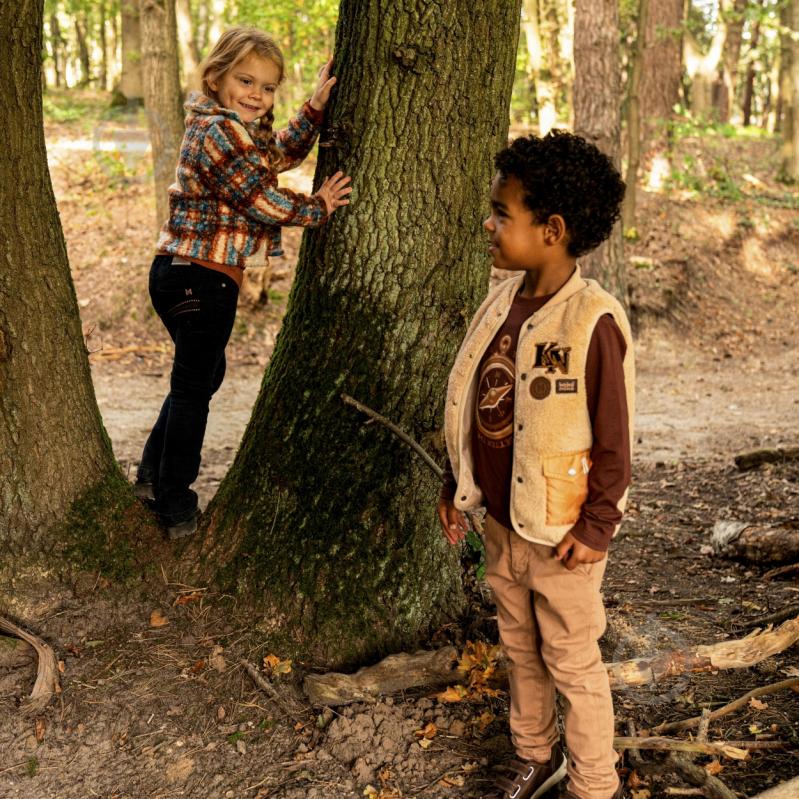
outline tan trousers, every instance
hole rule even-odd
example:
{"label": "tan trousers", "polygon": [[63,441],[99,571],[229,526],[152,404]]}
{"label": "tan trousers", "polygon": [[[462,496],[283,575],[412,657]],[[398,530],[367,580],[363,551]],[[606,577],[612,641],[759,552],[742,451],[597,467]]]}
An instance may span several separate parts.
{"label": "tan trousers", "polygon": [[497,607],[500,638],[510,662],[510,725],[513,743],[520,758],[548,761],[552,744],[558,739],[555,699],[556,688],[566,700],[565,732],[568,755],[569,790],[581,799],[611,799],[619,784],[614,766],[618,758],[613,748],[614,716],[609,682],[597,641],[605,630],[605,614],[600,591],[606,561],[579,565],[572,573],[553,557],[553,547],[531,543],[487,516],[485,522],[486,578],[493,591]]}

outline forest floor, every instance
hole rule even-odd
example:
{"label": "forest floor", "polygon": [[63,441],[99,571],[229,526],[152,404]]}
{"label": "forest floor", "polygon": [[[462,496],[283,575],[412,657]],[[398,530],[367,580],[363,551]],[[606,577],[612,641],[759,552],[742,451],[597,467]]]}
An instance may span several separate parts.
{"label": "forest floor", "polygon": [[[777,522],[799,517],[799,463],[781,463],[742,473],[734,466],[733,455],[755,447],[798,446],[799,378],[795,355],[799,339],[799,194],[775,182],[777,145],[772,139],[706,130],[684,130],[678,144],[672,184],[667,191],[641,193],[639,239],[627,247],[637,338],[638,386],[634,478],[626,521],[611,550],[604,590],[609,625],[601,646],[607,662],[742,637],[755,617],[799,604],[799,581],[763,577],[774,564],[744,564],[707,554],[710,532],[718,520]],[[247,610],[207,586],[186,586],[164,566],[140,583],[117,583],[100,574],[42,575],[0,588],[0,606],[50,642],[63,666],[62,691],[37,720],[20,713],[19,702],[32,688],[34,666],[0,671],[0,797],[16,798],[240,797],[245,798],[480,797],[490,789],[493,765],[510,752],[505,694],[445,703],[423,690],[321,713],[303,701],[300,684],[311,665],[294,663],[290,673],[271,677],[294,707],[288,714],[257,689],[239,663],[243,657],[260,667],[270,652]],[[140,115],[104,115],[96,95],[50,99],[46,127],[53,180],[67,244],[100,407],[118,459],[131,474],[168,383],[169,357],[165,334],[149,308],[146,286],[154,236],[154,208],[145,152],[136,144],[123,156],[101,142],[145,140]],[[296,230],[285,234],[286,257],[275,264],[266,303],[243,302],[229,350],[229,376],[212,406],[199,489],[203,503],[211,496],[236,451],[282,319],[300,240]],[[788,690],[761,698],[711,724],[709,741],[785,742],[783,747],[753,750],[747,761],[701,756],[695,761],[743,797],[799,774],[799,693]],[[629,720],[641,731],[724,704],[754,688],[798,675],[796,647],[748,669],[686,675],[615,693],[618,735],[626,735]],[[428,645],[497,639],[493,612],[478,591],[464,624],[436,632]],[[632,799],[664,798],[686,784],[671,773],[648,776],[625,758],[620,765]],[[309,170],[289,177],[297,187],[308,186]]]}

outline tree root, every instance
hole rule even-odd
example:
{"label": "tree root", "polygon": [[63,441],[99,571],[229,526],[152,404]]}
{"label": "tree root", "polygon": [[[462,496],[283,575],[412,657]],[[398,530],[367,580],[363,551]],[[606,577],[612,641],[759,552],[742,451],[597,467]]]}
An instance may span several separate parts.
{"label": "tree root", "polygon": [[38,659],[37,677],[29,699],[24,707],[26,712],[33,714],[40,712],[45,708],[54,693],[60,692],[60,685],[58,665],[53,649],[39,637],[26,631],[3,617],[0,617],[0,630],[21,639],[34,648]]}

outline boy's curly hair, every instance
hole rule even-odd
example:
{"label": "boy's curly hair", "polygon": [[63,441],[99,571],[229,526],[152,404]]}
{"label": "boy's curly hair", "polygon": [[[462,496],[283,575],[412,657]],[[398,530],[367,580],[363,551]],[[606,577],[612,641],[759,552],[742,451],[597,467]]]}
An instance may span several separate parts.
{"label": "boy's curly hair", "polygon": [[518,138],[496,156],[495,167],[503,178],[515,177],[522,183],[525,203],[538,223],[545,223],[550,216],[557,214],[564,218],[568,236],[567,250],[571,256],[578,257],[594,249],[609,236],[614,224],[618,219],[626,185],[611,160],[595,146],[576,134],[555,129],[542,138],[533,135]]}

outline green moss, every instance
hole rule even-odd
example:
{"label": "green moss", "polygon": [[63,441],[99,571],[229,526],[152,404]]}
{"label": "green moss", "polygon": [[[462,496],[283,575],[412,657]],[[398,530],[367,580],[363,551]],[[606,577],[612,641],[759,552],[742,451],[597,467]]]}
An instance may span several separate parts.
{"label": "green moss", "polygon": [[128,578],[140,570],[140,561],[131,542],[144,532],[153,532],[154,523],[150,516],[136,500],[127,481],[118,469],[113,468],[104,478],[91,487],[72,503],[65,517],[55,530],[55,540],[62,542],[61,553],[66,559],[82,568],[101,572],[116,579]]}

